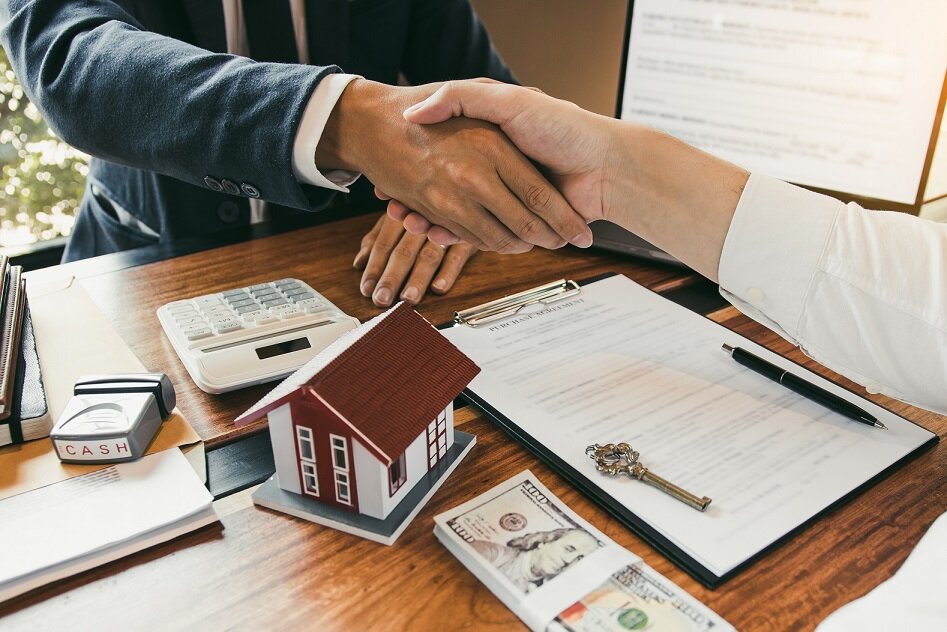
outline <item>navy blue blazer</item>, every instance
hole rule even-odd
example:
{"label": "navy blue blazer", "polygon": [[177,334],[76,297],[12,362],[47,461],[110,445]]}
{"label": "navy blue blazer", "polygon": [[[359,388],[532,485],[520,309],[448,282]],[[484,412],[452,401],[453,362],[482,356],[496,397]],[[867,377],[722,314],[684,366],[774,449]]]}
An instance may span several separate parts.
{"label": "navy blue blazer", "polygon": [[[307,0],[307,34],[312,65],[265,62],[227,55],[221,0],[0,0],[0,39],[25,90],[53,130],[67,142],[93,156],[85,197],[64,260],[70,260],[217,231],[249,221],[249,197],[261,197],[275,206],[312,211],[327,207],[335,193],[297,182],[291,170],[293,143],[302,113],[315,87],[327,74],[343,71],[395,85],[402,74],[412,84],[484,75],[505,81],[513,80],[467,0]],[[158,233],[156,238],[118,220],[112,201]],[[283,3],[287,0],[244,0],[248,2]],[[292,32],[273,34],[292,41]]]}

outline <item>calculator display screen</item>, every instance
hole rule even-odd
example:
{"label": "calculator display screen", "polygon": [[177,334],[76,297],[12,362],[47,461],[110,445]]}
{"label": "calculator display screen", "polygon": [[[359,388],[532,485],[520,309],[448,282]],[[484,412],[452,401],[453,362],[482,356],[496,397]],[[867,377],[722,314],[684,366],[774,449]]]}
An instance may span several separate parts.
{"label": "calculator display screen", "polygon": [[311,346],[307,336],[255,349],[257,355],[259,359],[266,359],[293,352],[310,348]]}

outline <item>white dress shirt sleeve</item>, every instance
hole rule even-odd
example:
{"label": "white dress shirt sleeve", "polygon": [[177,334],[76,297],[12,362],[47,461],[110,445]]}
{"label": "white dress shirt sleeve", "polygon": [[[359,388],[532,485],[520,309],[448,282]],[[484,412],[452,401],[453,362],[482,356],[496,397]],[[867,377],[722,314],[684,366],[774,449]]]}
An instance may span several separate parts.
{"label": "white dress shirt sleeve", "polygon": [[780,333],[822,364],[866,387],[869,393],[879,392],[947,415],[947,226],[898,213],[867,210],[754,173],[749,180],[736,209],[721,255],[719,274],[721,293],[745,314]]}
{"label": "white dress shirt sleeve", "polygon": [[330,171],[324,174],[319,170],[315,162],[315,152],[326,124],[337,102],[345,89],[352,80],[360,77],[356,75],[340,74],[331,74],[319,82],[304,111],[294,142],[292,164],[294,175],[299,182],[342,192],[349,192],[348,187],[362,174],[341,170]]}

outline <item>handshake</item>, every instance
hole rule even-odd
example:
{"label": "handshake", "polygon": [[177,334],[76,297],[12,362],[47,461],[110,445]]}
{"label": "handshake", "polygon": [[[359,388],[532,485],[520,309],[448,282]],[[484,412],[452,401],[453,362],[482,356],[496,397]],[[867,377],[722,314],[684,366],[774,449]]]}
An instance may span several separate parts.
{"label": "handshake", "polygon": [[443,247],[465,242],[472,248],[508,254],[524,252],[535,246],[558,249],[568,243],[581,247],[591,246],[590,221],[605,219],[616,223],[670,252],[710,278],[716,279],[720,251],[748,173],[655,130],[597,115],[532,89],[482,79],[400,89],[364,80],[353,81],[342,96],[324,132],[315,159],[320,168],[360,171],[375,184],[377,196],[389,200],[388,215],[412,235],[426,235],[429,242]]}

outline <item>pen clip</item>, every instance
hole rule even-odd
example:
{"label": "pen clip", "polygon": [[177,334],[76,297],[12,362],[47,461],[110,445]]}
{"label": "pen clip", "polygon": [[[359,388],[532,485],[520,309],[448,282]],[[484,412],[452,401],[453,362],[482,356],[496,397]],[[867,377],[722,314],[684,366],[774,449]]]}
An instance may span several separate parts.
{"label": "pen clip", "polygon": [[515,315],[525,308],[538,303],[549,304],[579,294],[582,290],[576,281],[562,279],[557,281],[460,311],[454,313],[454,322],[458,324],[465,324],[474,327],[480,326]]}

